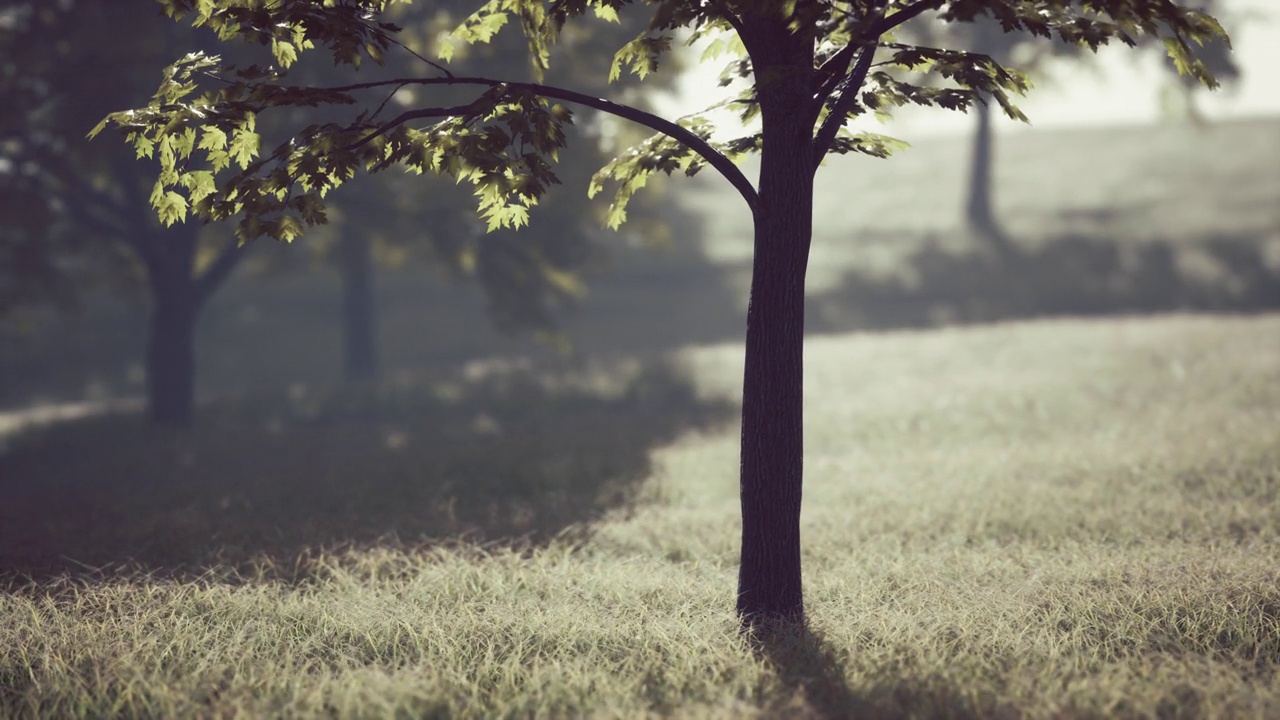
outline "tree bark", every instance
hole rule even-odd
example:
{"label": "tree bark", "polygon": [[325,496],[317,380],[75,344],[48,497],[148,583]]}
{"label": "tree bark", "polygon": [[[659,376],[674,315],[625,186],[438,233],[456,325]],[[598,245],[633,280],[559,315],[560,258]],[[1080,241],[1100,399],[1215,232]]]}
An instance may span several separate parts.
{"label": "tree bark", "polygon": [[340,273],[342,280],[343,299],[342,310],[343,332],[344,376],[349,382],[373,379],[377,373],[376,320],[374,301],[372,249],[367,237],[357,230],[347,229],[343,234],[340,244]]}
{"label": "tree bark", "polygon": [[803,457],[803,376],[804,286],[811,237],[813,200],[812,125],[807,94],[812,64],[811,43],[781,30],[759,44],[767,61],[758,66],[763,140],[759,186],[759,206],[755,219],[753,272],[747,318],[741,447],[741,479],[742,539],[737,608],[744,625],[755,627],[803,619],[800,549],[800,521]]}
{"label": "tree bark", "polygon": [[178,290],[155,295],[150,321],[146,361],[146,385],[149,416],[152,424],[174,427],[189,427],[193,417],[195,376],[195,354],[194,341],[198,306],[193,296],[185,296]]}
{"label": "tree bark", "polygon": [[151,292],[152,306],[146,352],[146,389],[148,414],[152,424],[173,427],[189,427],[193,420],[196,373],[195,337],[196,325],[206,301],[230,276],[248,251],[248,247],[231,240],[202,272],[197,273],[196,258],[199,245],[199,225],[189,224],[164,232],[151,231],[137,237],[129,244],[140,256],[146,265]]}
{"label": "tree bark", "polygon": [[146,354],[146,383],[148,414],[152,424],[173,427],[188,427],[193,419],[195,376],[195,326],[201,306],[199,287],[193,276],[194,263],[198,236],[194,230],[182,233],[158,234],[151,239],[146,257],[153,304],[151,313]]}

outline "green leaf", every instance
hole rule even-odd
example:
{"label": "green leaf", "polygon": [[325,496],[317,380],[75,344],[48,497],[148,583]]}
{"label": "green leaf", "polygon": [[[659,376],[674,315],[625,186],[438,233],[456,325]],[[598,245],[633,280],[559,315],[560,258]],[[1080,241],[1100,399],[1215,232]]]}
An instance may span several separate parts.
{"label": "green leaf", "polygon": [[214,151],[219,150],[224,150],[227,146],[227,138],[226,133],[216,126],[208,125],[203,128],[203,133],[198,148],[202,150]]}
{"label": "green leaf", "polygon": [[196,131],[194,127],[187,127],[182,133],[174,135],[172,146],[177,157],[181,159],[188,159],[195,147]]}
{"label": "green leaf", "polygon": [[89,139],[93,139],[110,123],[114,122],[113,117],[109,115],[100,120],[89,132],[86,137]]}
{"label": "green leaf", "polygon": [[155,144],[152,140],[142,135],[139,135],[134,141],[137,159],[148,158],[153,157]]}
{"label": "green leaf", "polygon": [[168,191],[159,197],[157,202],[153,203],[161,222],[167,227],[175,223],[185,220],[188,208],[187,202],[178,192]]}
{"label": "green leaf", "polygon": [[230,155],[243,170],[257,157],[260,147],[261,137],[250,129],[236,128],[233,133],[229,148]]}
{"label": "green leaf", "polygon": [[297,60],[297,50],[293,44],[284,40],[273,39],[271,45],[273,55],[282,68],[290,68]]}
{"label": "green leaf", "polygon": [[224,150],[217,150],[208,152],[208,160],[214,172],[220,171],[226,168],[230,165],[230,154]]}
{"label": "green leaf", "polygon": [[292,216],[286,215],[280,218],[277,225],[274,229],[273,237],[284,242],[291,242],[302,235],[303,231],[303,225],[298,219]]}
{"label": "green leaf", "polygon": [[181,184],[187,188],[192,205],[197,203],[217,191],[212,171],[192,171],[181,176]]}

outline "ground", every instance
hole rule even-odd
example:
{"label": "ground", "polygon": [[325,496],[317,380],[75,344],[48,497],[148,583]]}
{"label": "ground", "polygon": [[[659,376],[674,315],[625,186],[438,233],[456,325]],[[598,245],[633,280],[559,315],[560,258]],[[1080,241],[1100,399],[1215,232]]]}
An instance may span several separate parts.
{"label": "ground", "polygon": [[[965,144],[928,141],[895,160],[834,160],[821,176],[806,364],[806,473],[803,538],[808,627],[766,638],[744,638],[732,611],[738,548],[737,456],[746,234],[732,196],[708,179],[681,196],[708,211],[698,239],[658,254],[616,248],[567,327],[579,353],[569,356],[488,330],[476,296],[407,268],[380,276],[385,380],[353,387],[337,383],[336,287],[325,277],[241,277],[216,300],[200,328],[202,404],[194,433],[149,430],[137,415],[141,308],[96,301],[74,320],[4,329],[0,342],[0,479],[0,717],[624,717],[1275,718],[1280,710],[1280,341],[1280,179],[1274,119],[1219,126],[1017,138],[1001,145],[997,204],[1017,244],[998,258],[957,230]],[[46,417],[88,416],[17,431],[41,400]],[[114,397],[119,414],[95,416]]]}
{"label": "ground", "polygon": [[[593,455],[522,444],[515,456],[478,463],[473,442],[527,428],[504,416],[461,430],[432,457],[390,451],[363,455],[336,469],[312,444],[297,456],[280,451],[268,433],[237,436],[241,455],[276,449],[272,471],[206,491],[156,493],[130,503],[113,536],[108,522],[94,547],[129,548],[132,529],[158,518],[200,517],[222,533],[216,549],[175,547],[145,556],[133,569],[75,569],[14,586],[0,598],[0,713],[8,716],[1274,717],[1280,711],[1280,315],[1039,321],[940,331],[831,335],[808,345],[805,577],[811,625],[808,633],[749,643],[731,615],[736,562],[736,434],[731,412],[739,356],[733,344],[680,352],[670,363],[685,370],[566,388],[546,380],[544,404],[582,417],[641,448],[596,447]],[[312,534],[429,521],[450,467],[466,482],[524,499],[525,524],[559,531],[526,535],[503,513],[459,515],[470,535],[352,541],[285,562],[267,538],[289,547]],[[409,420],[458,411],[467,392],[399,408],[405,449],[428,441],[434,424]],[[3,460],[0,473],[56,461],[76,439],[51,431]],[[246,559],[243,526],[265,556],[235,577],[215,563]],[[121,429],[113,440],[121,457],[155,440],[139,428]],[[277,437],[314,443],[324,413]],[[182,461],[157,458],[130,467],[169,478]],[[654,433],[655,416],[696,416],[697,424]],[[591,459],[596,481],[576,480],[578,462]],[[375,497],[328,477],[376,484]]]}

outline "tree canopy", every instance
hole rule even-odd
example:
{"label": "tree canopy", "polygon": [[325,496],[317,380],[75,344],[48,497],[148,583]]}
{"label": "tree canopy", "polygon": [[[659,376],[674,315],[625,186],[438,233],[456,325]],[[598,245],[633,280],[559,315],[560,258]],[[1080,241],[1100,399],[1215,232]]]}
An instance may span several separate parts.
{"label": "tree canopy", "polygon": [[[575,103],[630,119],[660,132],[603,168],[593,192],[607,179],[618,183],[609,224],[623,222],[627,201],[653,171],[694,173],[708,163],[718,168],[753,206],[754,190],[728,160],[760,147],[760,132],[723,143],[710,143],[710,127],[697,117],[674,123],[605,99],[554,86],[453,73],[447,66],[420,55],[422,74],[325,87],[287,84],[288,72],[304,52],[323,47],[337,64],[356,67],[407,47],[396,38],[400,28],[380,15],[403,0],[278,0],[160,0],[171,17],[191,16],[192,25],[270,48],[275,65],[225,66],[219,58],[197,50],[168,67],[150,105],[108,118],[127,131],[140,156],[158,158],[162,170],[149,200],[166,225],[184,219],[190,210],[215,220],[239,214],[242,239],[264,235],[289,241],[325,218],[322,198],[361,169],[376,172],[393,166],[447,175],[474,185],[480,213],[490,230],[527,224],[528,210],[557,179],[552,164],[566,141],[563,129],[573,116],[563,103]],[[675,29],[690,28],[690,41],[741,27],[735,16],[743,11],[776,13],[815,41],[815,154],[855,152],[886,156],[895,144],[876,134],[842,132],[846,119],[911,103],[965,111],[979,96],[989,96],[1014,118],[1023,118],[1008,96],[1029,89],[1025,77],[982,54],[889,41],[866,45],[928,10],[945,22],[962,22],[989,15],[1007,32],[1018,31],[1095,49],[1114,39],[1133,46],[1141,35],[1158,35],[1179,71],[1212,85],[1213,78],[1192,47],[1225,33],[1211,17],[1168,1],[1126,0],[962,0],[694,3],[654,2],[648,30],[619,49],[608,74],[614,80],[627,71],[644,78],[672,46]],[[514,17],[524,33],[534,74],[542,78],[566,23],[588,13],[613,21],[627,3],[611,0],[542,3],[538,0],[491,0],[466,19],[450,35],[458,43],[487,43]],[[264,155],[256,117],[271,107],[357,106],[353,119],[309,124]],[[398,90],[473,87],[480,91],[464,103],[417,107],[387,118],[383,113]],[[755,70],[741,43],[720,39],[711,50],[737,53],[728,71],[745,78]],[[894,79],[887,69],[930,70],[953,86],[920,86]],[[756,87],[729,101],[749,121],[758,113]],[[453,55],[453,43],[443,43],[438,52],[446,60]],[[214,175],[237,168],[218,187]]]}
{"label": "tree canopy", "polygon": [[[113,114],[94,130],[116,124],[142,156],[157,158],[160,170],[150,200],[165,223],[180,221],[192,212],[214,220],[238,215],[243,239],[265,235],[289,241],[323,219],[325,196],[360,171],[379,172],[393,167],[442,174],[473,186],[479,213],[490,229],[522,226],[548,187],[559,180],[554,167],[576,104],[643,125],[658,133],[618,154],[593,179],[591,193],[613,189],[609,225],[624,221],[627,203],[655,172],[692,174],[709,165],[736,187],[753,215],[755,238],[745,346],[741,470],[742,550],[736,607],[748,625],[802,618],[799,523],[802,469],[804,282],[812,233],[813,175],[829,152],[888,156],[897,142],[856,128],[857,119],[912,104],[967,111],[975,102],[993,102],[1013,118],[1023,117],[1011,98],[1028,90],[1027,77],[982,53],[901,41],[894,30],[917,17],[958,24],[991,17],[1004,32],[1054,38],[1093,50],[1112,41],[1134,46],[1145,37],[1158,38],[1180,72],[1212,86],[1216,81],[1193,49],[1226,33],[1211,16],[1171,0],[661,0],[488,0],[458,24],[449,37],[460,46],[491,41],[508,24],[518,25],[525,39],[532,79],[475,75],[451,69],[451,44],[440,45],[439,60],[418,54],[419,73],[387,77],[375,67],[388,53],[406,51],[386,13],[400,0],[159,0],[169,14],[270,51],[266,65],[230,66],[214,55],[194,51],[165,69],[160,87],[148,106]],[[743,92],[722,102],[752,126],[744,136],[721,142],[702,116],[669,120],[619,101],[545,83],[545,72],[555,63],[557,42],[592,16],[611,22],[624,12],[645,12],[647,29],[618,49],[608,75],[651,74],[683,30],[686,41],[714,38],[713,50],[727,55],[727,74],[752,80]],[[289,70],[308,52],[323,52],[337,65],[363,69],[365,80],[328,86],[289,84]],[[273,108],[326,108],[273,144],[259,134],[257,117]],[[753,184],[733,162],[748,151],[761,154],[759,178]],[[411,89],[424,98],[394,115],[388,108],[397,93]]]}

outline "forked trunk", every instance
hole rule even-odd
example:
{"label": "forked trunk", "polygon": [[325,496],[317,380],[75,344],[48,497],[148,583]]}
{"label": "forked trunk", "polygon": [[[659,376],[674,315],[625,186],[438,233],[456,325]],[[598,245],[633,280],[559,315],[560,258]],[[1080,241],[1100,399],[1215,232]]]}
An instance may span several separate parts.
{"label": "forked trunk", "polygon": [[737,609],[745,625],[751,626],[803,619],[800,552],[800,524],[803,454],[803,375],[804,289],[812,226],[813,180],[810,120],[805,113],[804,83],[764,83],[761,92],[763,145],[759,186],[760,205],[755,220],[753,273],[747,319],[741,449],[742,544]]}

